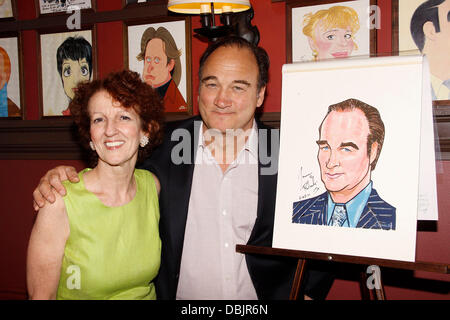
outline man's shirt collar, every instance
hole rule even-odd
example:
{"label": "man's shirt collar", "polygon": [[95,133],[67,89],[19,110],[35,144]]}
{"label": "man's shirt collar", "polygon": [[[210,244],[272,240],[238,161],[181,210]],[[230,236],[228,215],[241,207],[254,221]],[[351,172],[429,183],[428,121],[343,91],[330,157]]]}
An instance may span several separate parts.
{"label": "man's shirt collar", "polygon": [[[355,228],[357,225],[361,215],[366,205],[372,191],[372,180],[368,185],[353,198],[345,204],[347,212],[348,219],[343,226]],[[329,193],[327,191],[328,197],[327,212],[327,216],[328,224],[334,209],[336,203],[334,203]]]}

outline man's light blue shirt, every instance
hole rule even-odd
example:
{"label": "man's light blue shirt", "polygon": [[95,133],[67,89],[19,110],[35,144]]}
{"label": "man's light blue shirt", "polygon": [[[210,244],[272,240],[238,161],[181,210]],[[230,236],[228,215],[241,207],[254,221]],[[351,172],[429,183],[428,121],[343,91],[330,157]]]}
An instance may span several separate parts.
{"label": "man's light blue shirt", "polygon": [[[361,215],[368,200],[372,191],[372,180],[362,191],[348,202],[344,204],[346,208],[347,214],[347,219],[341,227],[348,227],[355,228],[357,225]],[[328,225],[330,225],[332,214],[334,210],[336,203],[334,203],[329,192],[328,194],[327,217]]]}

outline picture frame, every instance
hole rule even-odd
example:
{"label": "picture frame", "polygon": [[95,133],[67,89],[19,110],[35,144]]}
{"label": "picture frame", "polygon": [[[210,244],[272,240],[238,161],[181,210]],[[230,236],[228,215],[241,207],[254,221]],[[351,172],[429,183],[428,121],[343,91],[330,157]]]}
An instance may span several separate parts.
{"label": "picture frame", "polygon": [[[286,59],[287,63],[319,60],[361,55],[364,56],[371,56],[376,55],[377,48],[376,39],[376,28],[369,27],[372,23],[367,19],[371,19],[371,6],[376,6],[377,0],[346,0],[342,1],[338,0],[287,0],[286,5]],[[347,46],[346,50],[331,51],[327,52],[323,49],[317,51],[317,45],[321,45],[312,37],[306,36],[305,32],[310,33],[317,32],[317,24],[320,14],[317,14],[319,10],[327,10],[337,6],[349,7],[355,11],[351,11],[352,19],[357,19],[359,22],[359,28],[355,25],[350,29],[354,40],[350,42],[351,46]],[[310,15],[311,19],[308,18],[304,15]],[[342,37],[347,36],[342,33]],[[308,19],[311,23],[307,24]]]}
{"label": "picture frame", "polygon": [[24,119],[25,113],[24,76],[23,75],[23,53],[21,49],[22,45],[22,41],[21,34],[17,32],[10,32],[8,33],[0,33],[0,54],[2,62],[0,66],[0,94],[0,119]]}
{"label": "picture frame", "polygon": [[68,105],[74,94],[74,89],[79,81],[91,81],[97,78],[96,30],[95,25],[76,30],[77,31],[57,30],[51,30],[41,31],[37,36],[39,76],[39,99],[40,105],[39,110],[40,118],[69,116]]}
{"label": "picture frame", "polygon": [[[161,88],[161,98],[163,99],[166,114],[174,116],[179,115],[192,115],[192,92],[191,47],[191,26],[189,17],[158,17],[156,18],[124,22],[124,68],[128,68],[141,74],[144,81],[156,88]],[[181,54],[178,63],[175,58],[169,77],[166,70],[159,69],[151,72],[144,71],[145,65],[144,56],[147,51],[146,43],[140,44],[144,41],[143,37],[145,32],[149,32],[153,34],[147,40],[147,46],[155,37],[162,44],[161,37],[166,38],[166,41],[174,41],[176,47]],[[163,52],[162,59],[167,59],[167,57]],[[165,82],[168,76],[171,80]],[[168,86],[167,90],[162,87]],[[174,40],[167,40],[170,38]]]}
{"label": "picture frame", "polygon": [[71,6],[76,6],[80,7],[81,11],[90,10],[96,10],[96,0],[39,0],[35,0],[35,5],[38,16],[45,15],[62,15],[67,13],[67,9]]}
{"label": "picture frame", "polygon": [[[411,25],[414,14],[419,5],[428,2],[424,0],[392,0],[392,53],[400,55],[406,55],[421,54],[422,52],[416,44],[411,32]],[[430,52],[427,54],[430,66],[430,72],[432,80],[432,86],[433,104],[437,106],[450,106],[450,90],[440,87],[449,93],[448,94],[440,93],[441,90],[437,89],[439,80],[434,75],[443,71],[440,67],[442,64],[435,58],[436,54]],[[423,26],[417,26],[416,30],[423,30]],[[450,77],[449,79],[440,79],[441,82],[444,81],[450,82]],[[426,44],[426,35],[423,42],[424,47]],[[443,39],[443,41],[448,41],[448,39]],[[436,95],[435,91],[439,91]],[[431,18],[424,18],[426,20]],[[437,12],[439,13],[439,8]],[[416,35],[416,40],[418,39]]]}
{"label": "picture frame", "polygon": [[167,1],[165,0],[122,0],[123,8],[128,7],[143,6],[147,6],[155,4],[167,4]]}
{"label": "picture frame", "polygon": [[0,21],[16,20],[16,13],[17,12],[16,5],[16,1],[14,0],[2,0],[4,1],[0,1]]}

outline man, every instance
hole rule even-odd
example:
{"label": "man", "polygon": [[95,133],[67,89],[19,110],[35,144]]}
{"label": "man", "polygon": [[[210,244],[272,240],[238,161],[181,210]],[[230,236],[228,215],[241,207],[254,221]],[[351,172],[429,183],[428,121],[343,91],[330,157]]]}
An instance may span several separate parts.
{"label": "man", "polygon": [[384,125],[377,109],[356,99],[349,99],[330,106],[327,114],[319,128],[320,137],[317,143],[319,148],[318,157],[321,174],[321,179],[327,191],[317,197],[293,203],[293,223],[323,225],[344,227],[395,230],[395,219],[396,209],[381,199],[372,185],[371,176],[371,171],[374,170],[380,154],[384,140]]}
{"label": "man", "polygon": [[145,82],[155,88],[163,100],[166,112],[182,112],[187,111],[187,105],[183,97],[177,87],[180,81],[181,75],[181,65],[180,58],[181,52],[177,47],[175,41],[169,31],[163,27],[159,27],[156,31],[153,27],[149,27],[144,32],[141,39],[141,51],[137,58],[140,61],[144,60],[142,76]]}
{"label": "man", "polygon": [[428,0],[419,6],[415,11],[411,19],[410,30],[413,38],[420,51],[428,57],[430,68],[433,100],[445,100],[450,99],[450,0]]}
{"label": "man", "polygon": [[[271,149],[272,132],[254,118],[256,108],[262,106],[268,77],[269,60],[266,52],[243,39],[232,37],[211,45],[201,57],[199,74],[200,84],[198,97],[200,116],[167,125],[164,143],[140,166],[154,172],[161,182],[160,205],[161,214],[160,233],[162,241],[161,267],[156,283],[158,299],[288,299],[295,270],[296,260],[258,255],[243,255],[235,252],[236,243],[271,247],[272,240],[277,174],[264,174],[272,164],[261,162],[263,154],[277,155],[278,143]],[[332,281],[331,275],[312,271],[307,277],[305,293],[312,298],[325,298]],[[48,172],[41,185],[42,192],[48,198],[52,197],[48,181],[50,179],[57,190],[61,190],[59,179],[74,175],[74,171],[67,173],[63,166]],[[37,202],[42,202],[41,192],[37,188],[34,193]],[[261,132],[268,133],[267,139],[260,139]],[[178,148],[187,141],[188,148]]]}

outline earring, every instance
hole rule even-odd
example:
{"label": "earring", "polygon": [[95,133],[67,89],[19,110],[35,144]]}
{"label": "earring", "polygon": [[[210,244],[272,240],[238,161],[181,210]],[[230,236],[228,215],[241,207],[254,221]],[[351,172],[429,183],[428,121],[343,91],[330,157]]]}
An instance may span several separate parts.
{"label": "earring", "polygon": [[149,141],[148,137],[144,135],[144,136],[141,137],[140,141],[140,145],[142,148],[146,146],[149,142]]}
{"label": "earring", "polygon": [[91,141],[89,143],[90,147],[94,152],[95,150],[95,146],[93,142]]}
{"label": "earring", "polygon": [[315,61],[316,60],[318,59],[318,52],[315,50],[313,50],[312,55]]}

